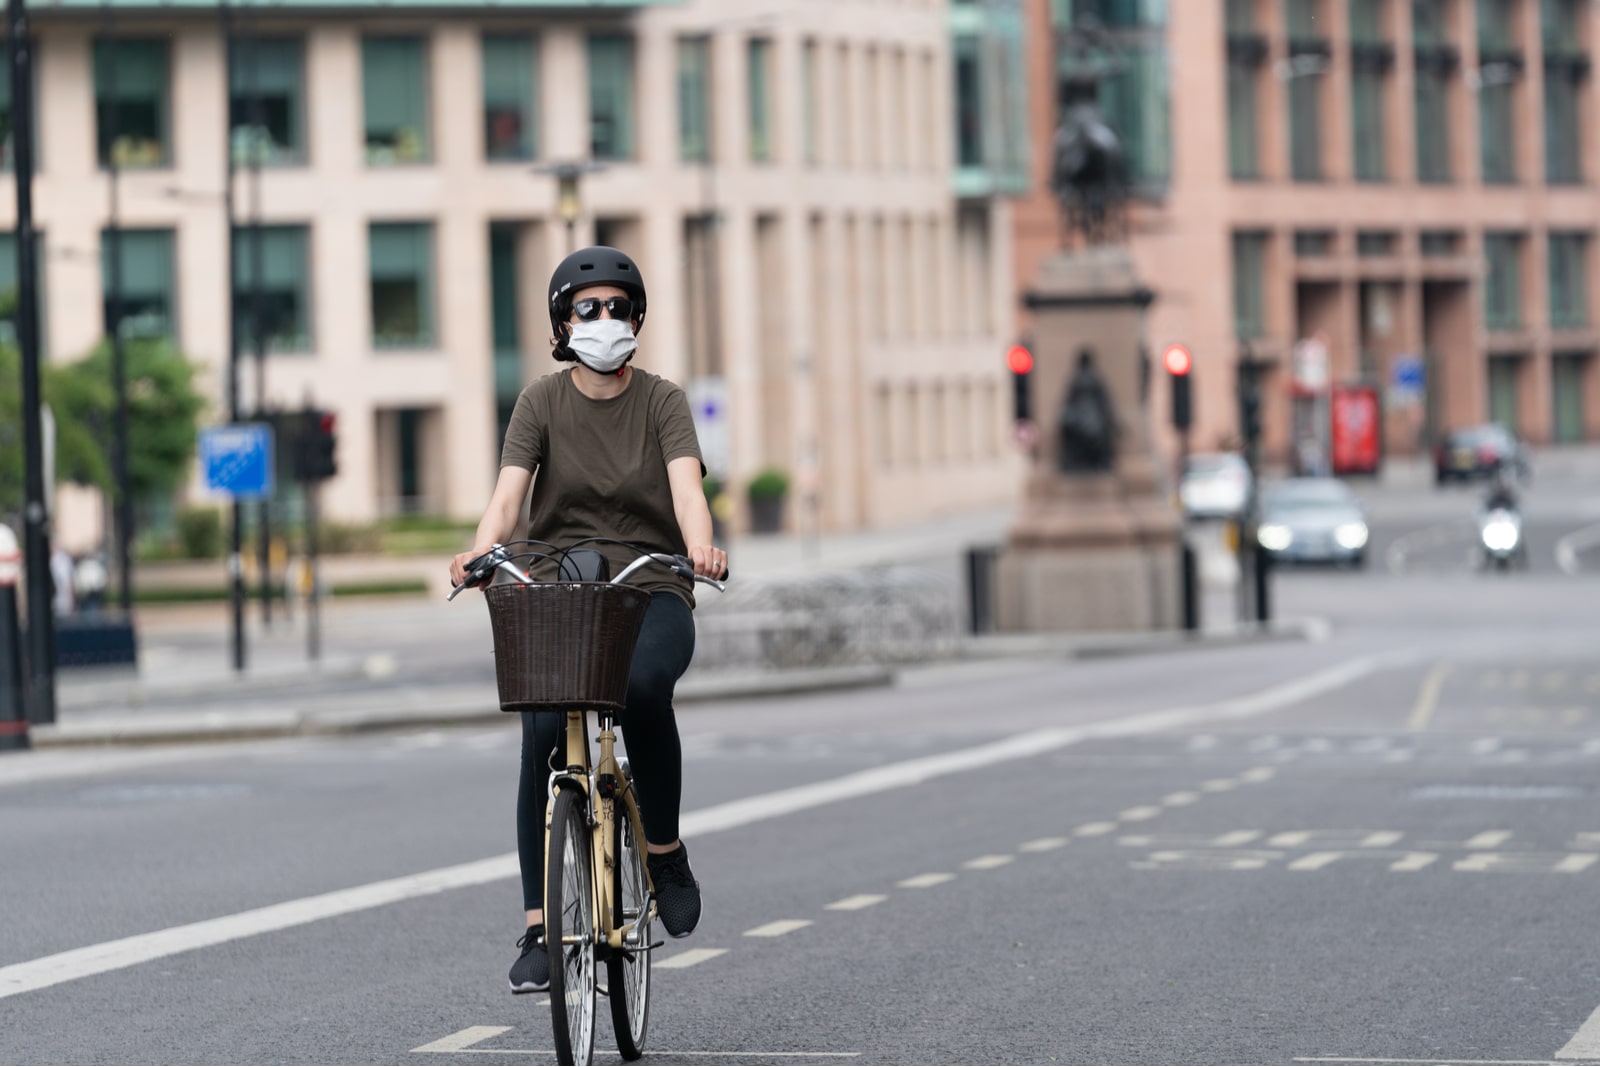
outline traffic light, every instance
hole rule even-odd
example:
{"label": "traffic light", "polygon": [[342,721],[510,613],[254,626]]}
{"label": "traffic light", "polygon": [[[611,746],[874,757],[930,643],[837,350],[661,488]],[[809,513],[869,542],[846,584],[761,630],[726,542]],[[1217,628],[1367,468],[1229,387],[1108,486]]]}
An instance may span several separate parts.
{"label": "traffic light", "polygon": [[1014,418],[1018,422],[1028,421],[1031,417],[1030,388],[1031,373],[1034,366],[1034,357],[1026,344],[1019,343],[1012,346],[1006,354],[1006,362],[1013,378],[1013,396]]}
{"label": "traffic light", "polygon": [[1171,344],[1163,351],[1163,363],[1172,384],[1171,403],[1171,418],[1173,426],[1181,432],[1187,432],[1192,424],[1192,407],[1191,384],[1192,356],[1188,349],[1180,344]]}
{"label": "traffic light", "polygon": [[1262,430],[1261,421],[1261,401],[1259,388],[1253,378],[1242,384],[1240,391],[1240,435],[1248,447],[1260,439]]}
{"label": "traffic light", "polygon": [[337,473],[336,448],[336,414],[324,411],[307,412],[296,473],[298,480],[305,482],[317,482],[333,478]]}

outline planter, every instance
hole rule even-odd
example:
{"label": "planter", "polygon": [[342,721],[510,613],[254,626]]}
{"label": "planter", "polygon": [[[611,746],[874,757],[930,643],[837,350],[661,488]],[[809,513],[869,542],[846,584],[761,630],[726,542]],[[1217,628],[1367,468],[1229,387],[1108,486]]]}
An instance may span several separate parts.
{"label": "planter", "polygon": [[783,517],[785,500],[784,496],[756,496],[752,495],[750,499],[751,529],[753,533],[779,533],[783,528]]}

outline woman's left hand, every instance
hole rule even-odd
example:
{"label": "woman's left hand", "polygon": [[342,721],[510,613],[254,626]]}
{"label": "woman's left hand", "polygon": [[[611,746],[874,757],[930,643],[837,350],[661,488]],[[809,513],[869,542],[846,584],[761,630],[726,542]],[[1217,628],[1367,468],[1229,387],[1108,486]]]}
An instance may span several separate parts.
{"label": "woman's left hand", "polygon": [[693,564],[695,574],[720,580],[728,573],[728,558],[726,552],[711,545],[692,546],[687,553]]}

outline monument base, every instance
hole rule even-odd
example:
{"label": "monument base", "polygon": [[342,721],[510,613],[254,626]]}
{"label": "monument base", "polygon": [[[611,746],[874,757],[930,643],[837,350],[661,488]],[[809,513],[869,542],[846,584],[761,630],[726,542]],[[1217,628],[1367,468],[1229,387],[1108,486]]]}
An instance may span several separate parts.
{"label": "monument base", "polygon": [[1127,484],[1113,474],[1071,477],[1039,477],[1029,486],[1028,503],[996,564],[996,628],[1004,632],[1099,632],[1177,629],[1181,624],[1178,546],[1180,533],[1176,515],[1160,496],[1149,492],[1129,493]]}

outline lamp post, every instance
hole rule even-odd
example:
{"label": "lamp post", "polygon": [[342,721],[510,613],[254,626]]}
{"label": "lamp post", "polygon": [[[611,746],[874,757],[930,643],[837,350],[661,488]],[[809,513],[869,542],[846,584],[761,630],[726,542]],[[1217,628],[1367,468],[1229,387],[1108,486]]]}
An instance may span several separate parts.
{"label": "lamp post", "polygon": [[602,165],[589,161],[544,164],[531,168],[533,173],[553,175],[557,183],[557,214],[565,224],[567,237],[567,253],[576,251],[576,224],[582,214],[582,205],[579,193],[581,180],[584,175],[605,169]]}
{"label": "lamp post", "polygon": [[109,263],[107,325],[111,340],[113,387],[116,405],[114,424],[113,476],[115,484],[116,544],[120,607],[125,617],[131,613],[131,574],[132,496],[128,465],[129,440],[125,345],[122,326],[123,284],[120,214],[120,167],[118,153],[120,108],[118,94],[119,43],[115,34],[114,11],[109,3],[103,9],[108,106],[106,124],[109,209],[105,238]]}

